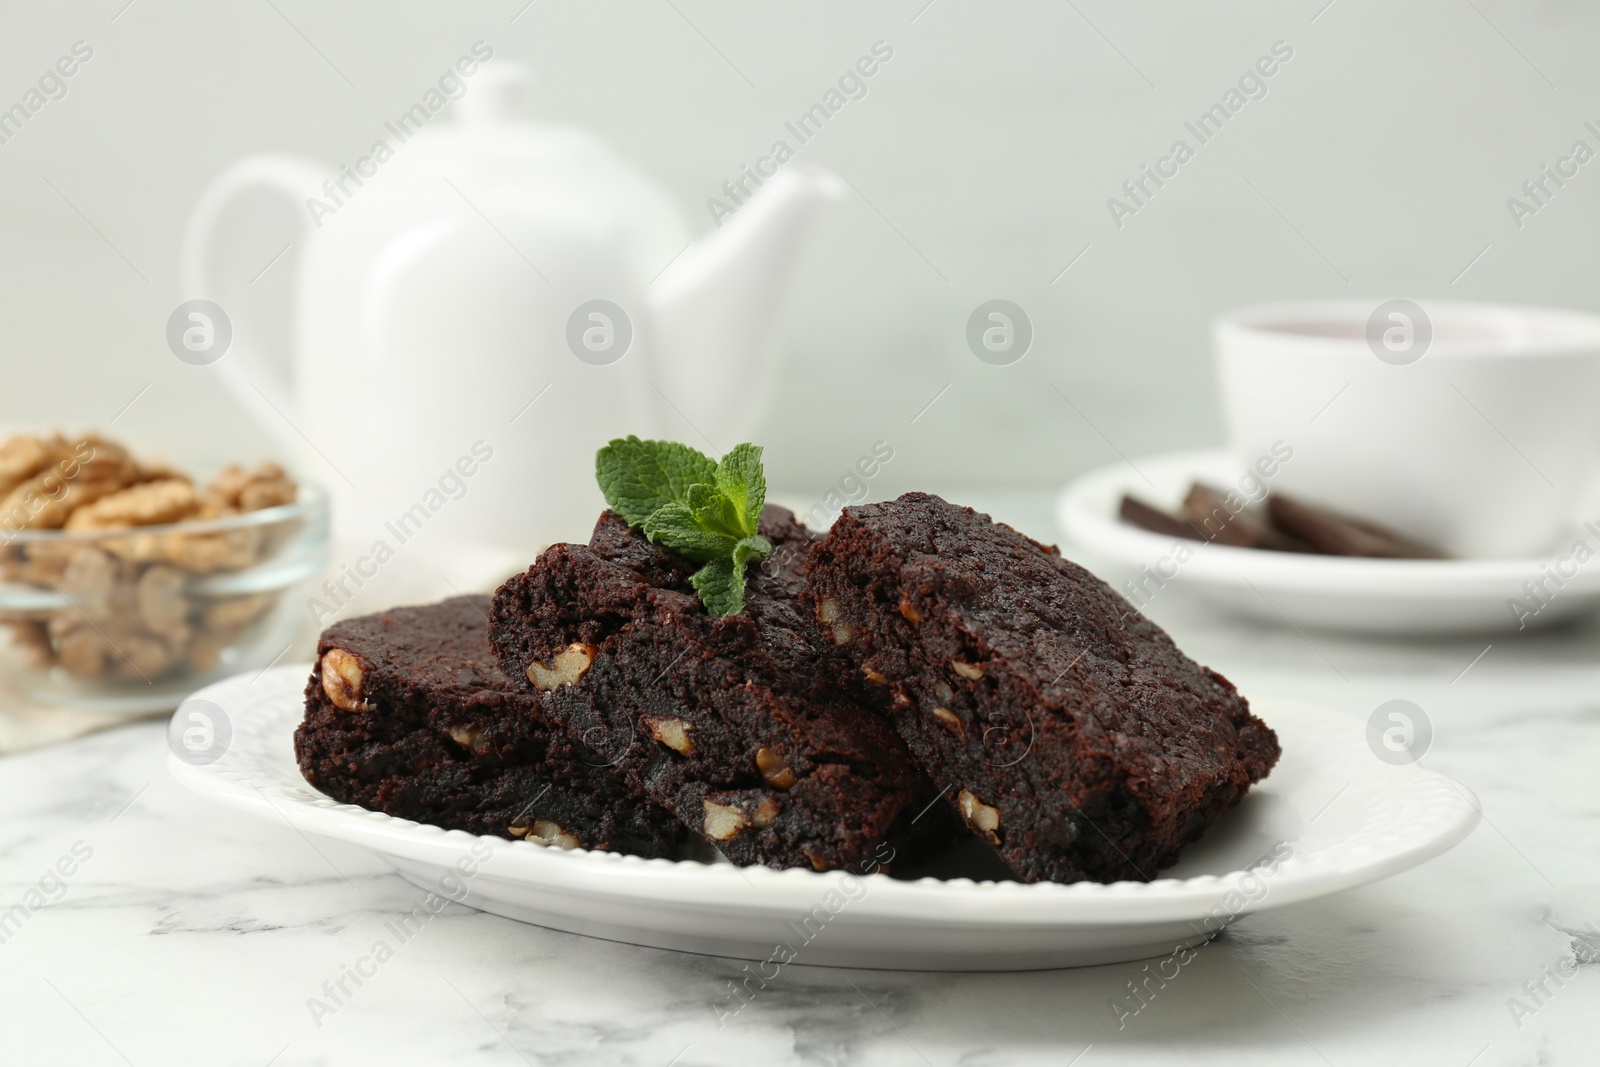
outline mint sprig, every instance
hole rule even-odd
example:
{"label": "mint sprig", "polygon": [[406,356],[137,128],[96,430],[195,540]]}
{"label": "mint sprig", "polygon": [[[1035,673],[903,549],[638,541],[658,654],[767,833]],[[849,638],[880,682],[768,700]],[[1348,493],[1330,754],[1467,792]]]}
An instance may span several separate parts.
{"label": "mint sprig", "polygon": [[704,565],[690,580],[709,614],[716,616],[734,615],[743,609],[746,565],[769,555],[773,547],[756,532],[767,492],[759,447],[748,443],[737,445],[718,462],[688,446],[675,442],[643,440],[632,436],[612,441],[596,454],[596,478],[609,506],[649,539]]}

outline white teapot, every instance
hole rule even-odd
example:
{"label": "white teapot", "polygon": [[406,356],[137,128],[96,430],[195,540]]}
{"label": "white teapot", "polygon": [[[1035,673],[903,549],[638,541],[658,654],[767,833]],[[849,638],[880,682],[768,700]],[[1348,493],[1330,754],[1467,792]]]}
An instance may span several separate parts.
{"label": "white teapot", "polygon": [[[464,73],[457,114],[385,124],[383,139],[337,171],[281,154],[250,157],[224,171],[201,196],[183,246],[183,280],[189,296],[214,301],[231,321],[232,340],[214,368],[300,464],[334,491],[342,551],[408,552],[441,565],[475,583],[526,563],[539,547],[558,540],[584,540],[603,503],[593,477],[593,452],[609,438],[629,434],[672,436],[715,455],[750,434],[770,391],[774,362],[765,345],[780,294],[817,205],[840,194],[840,178],[793,164],[775,171],[712,235],[691,244],[683,218],[664,193],[587,132],[516,118],[527,71],[503,61]],[[271,212],[262,195],[299,212],[300,234],[280,263],[264,268],[260,233]]]}

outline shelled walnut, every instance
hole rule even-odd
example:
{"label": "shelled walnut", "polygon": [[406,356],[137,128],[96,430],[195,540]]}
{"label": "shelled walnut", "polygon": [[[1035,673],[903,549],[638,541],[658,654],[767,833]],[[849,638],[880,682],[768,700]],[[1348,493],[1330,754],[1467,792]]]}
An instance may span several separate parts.
{"label": "shelled walnut", "polygon": [[[70,606],[49,611],[13,612],[0,621],[25,663],[34,668],[56,667],[77,677],[146,680],[186,670],[203,672],[213,668],[222,653],[276,604],[278,594],[259,592],[206,596],[196,585],[205,575],[246,569],[264,560],[293,529],[287,524],[209,530],[199,524],[294,502],[299,492],[293,480],[274,462],[246,468],[230,464],[204,487],[171,466],[136,459],[124,446],[92,434],[69,438],[59,434],[15,436],[0,442],[0,579],[70,598]],[[60,530],[63,536],[41,541],[21,532]]]}

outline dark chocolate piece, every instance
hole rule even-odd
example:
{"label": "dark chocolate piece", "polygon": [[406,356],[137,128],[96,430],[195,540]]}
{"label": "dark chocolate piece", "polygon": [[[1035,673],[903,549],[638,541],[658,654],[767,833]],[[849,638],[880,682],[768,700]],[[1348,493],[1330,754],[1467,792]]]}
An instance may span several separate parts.
{"label": "dark chocolate piece", "polygon": [[1302,540],[1274,528],[1242,507],[1235,512],[1226,502],[1227,493],[1195,482],[1187,494],[1183,506],[1183,518],[1200,532],[1203,539],[1234,547],[1300,552],[1310,551],[1310,546]]}
{"label": "dark chocolate piece", "polygon": [[1161,535],[1199,541],[1205,539],[1187,521],[1173,516],[1126,493],[1120,502],[1119,515],[1124,522]]}
{"label": "dark chocolate piece", "polygon": [[1432,548],[1409,540],[1383,527],[1365,520],[1345,516],[1274,492],[1268,499],[1269,513],[1274,524],[1285,533],[1301,539],[1323,554],[1356,557],[1406,559],[1441,559],[1443,554]]}

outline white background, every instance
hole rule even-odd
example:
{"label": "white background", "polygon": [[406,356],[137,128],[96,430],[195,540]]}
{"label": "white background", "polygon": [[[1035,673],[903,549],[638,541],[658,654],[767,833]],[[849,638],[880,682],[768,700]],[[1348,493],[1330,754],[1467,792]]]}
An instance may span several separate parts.
{"label": "white background", "polygon": [[[272,450],[205,369],[180,364],[164,345],[164,322],[179,299],[176,253],[189,206],[215,172],[254,150],[293,150],[331,163],[353,159],[475,39],[538,67],[540,114],[595,129],[669,188],[697,230],[712,228],[705,201],[881,38],[895,56],[799,155],[839,171],[859,190],[833,212],[804,262],[782,324],[783,390],[762,434],[774,483],[798,489],[826,485],[880,437],[897,448],[873,495],[992,481],[1050,483],[1117,457],[1221,440],[1209,360],[1208,322],[1226,308],[1261,300],[1325,295],[1457,297],[1591,307],[1600,162],[1592,163],[1519,231],[1505,200],[1581,137],[1600,148],[1582,122],[1600,117],[1594,58],[1600,9],[1574,0],[1476,0],[1196,3],[926,1],[760,5],[684,0],[637,2],[354,3],[105,1],[0,8],[0,106],[8,106],[80,38],[96,55],[0,154],[1,423],[103,427],[136,396],[114,431],[179,459],[206,462]],[[1138,215],[1115,228],[1105,202],[1280,39],[1295,57]],[[1036,324],[1034,349],[1013,367],[984,366],[965,348],[964,321],[978,303],[999,296],[1022,305]],[[950,382],[954,386],[913,426],[910,420]]]}

